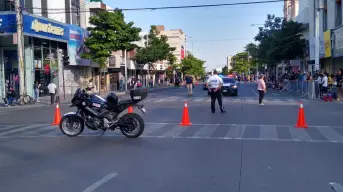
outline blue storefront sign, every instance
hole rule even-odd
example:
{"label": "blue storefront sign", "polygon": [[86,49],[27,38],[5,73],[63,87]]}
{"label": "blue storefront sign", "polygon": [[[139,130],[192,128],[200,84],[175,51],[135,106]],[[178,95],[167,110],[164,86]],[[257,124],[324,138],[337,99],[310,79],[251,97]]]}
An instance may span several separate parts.
{"label": "blue storefront sign", "polygon": [[85,40],[88,36],[88,31],[87,31],[84,29],[75,25],[69,25],[69,34],[68,49],[68,53],[70,60],[70,65],[77,65],[86,66],[90,66],[90,60],[86,59],[82,59],[81,56],[85,51],[87,51],[85,44],[84,45]]}
{"label": "blue storefront sign", "polygon": [[[25,35],[54,40],[59,41],[63,41],[67,42],[69,39],[69,28],[67,24],[63,24],[52,20],[36,16],[35,16],[24,14],[23,17],[23,30]],[[0,14],[0,29],[2,33],[15,33],[16,31],[16,18],[15,14],[9,13],[11,14]]]}
{"label": "blue storefront sign", "polygon": [[15,14],[0,14],[0,32],[5,34],[8,33],[15,33],[16,31],[16,18]]}
{"label": "blue storefront sign", "polygon": [[47,38],[51,39],[68,41],[69,39],[69,30],[68,25],[64,25],[56,22],[52,22],[51,20],[39,18],[28,15],[24,15],[23,17],[24,29],[24,34],[43,38]]}

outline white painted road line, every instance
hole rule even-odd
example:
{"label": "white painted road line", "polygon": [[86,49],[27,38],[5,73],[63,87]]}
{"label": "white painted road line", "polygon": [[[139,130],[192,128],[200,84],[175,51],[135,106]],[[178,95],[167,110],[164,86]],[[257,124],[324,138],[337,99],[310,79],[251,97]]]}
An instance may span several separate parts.
{"label": "white painted road line", "polygon": [[251,91],[258,97],[260,95],[254,90]]}
{"label": "white painted road line", "polygon": [[333,182],[330,182],[329,185],[330,185],[332,190],[336,192],[343,192],[343,186],[341,184]]}
{"label": "white painted road line", "polygon": [[84,190],[81,192],[92,192],[102,185],[118,175],[116,172],[113,172],[105,176],[96,182],[95,183]]}

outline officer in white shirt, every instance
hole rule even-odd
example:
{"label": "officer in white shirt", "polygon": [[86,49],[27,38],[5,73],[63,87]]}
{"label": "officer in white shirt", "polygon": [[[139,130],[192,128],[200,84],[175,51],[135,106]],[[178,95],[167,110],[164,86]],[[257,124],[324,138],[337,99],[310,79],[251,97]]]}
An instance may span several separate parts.
{"label": "officer in white shirt", "polygon": [[214,75],[213,75],[207,79],[206,86],[207,87],[211,95],[211,109],[212,113],[215,113],[215,102],[217,98],[218,102],[220,109],[222,113],[226,113],[225,112],[222,102],[222,95],[221,88],[223,84],[223,82],[222,78],[218,76],[218,72],[215,70],[213,71]]}

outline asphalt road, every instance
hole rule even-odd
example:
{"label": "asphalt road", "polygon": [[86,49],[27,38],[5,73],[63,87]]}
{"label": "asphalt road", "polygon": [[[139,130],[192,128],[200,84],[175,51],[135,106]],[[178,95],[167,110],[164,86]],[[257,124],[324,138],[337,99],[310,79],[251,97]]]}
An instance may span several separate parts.
{"label": "asphalt road", "polygon": [[[193,96],[188,98],[185,88],[174,88],[153,93],[144,101],[147,113],[144,117],[146,122],[145,131],[140,139],[125,139],[119,131],[108,132],[99,137],[99,132],[85,131],[83,135],[75,138],[69,138],[61,134],[57,127],[49,126],[53,118],[54,106],[46,106],[27,109],[0,109],[0,191],[64,191],[68,192],[115,191],[123,192],[134,191],[167,191],[207,192],[211,191],[276,192],[300,192],[307,191],[316,192],[331,191],[329,182],[343,183],[343,154],[343,123],[341,119],[342,103],[332,103],[312,102],[270,90],[266,95],[265,106],[257,106],[256,86],[252,84],[241,84],[239,90],[239,97],[224,97],[226,114],[211,114],[208,95],[200,87],[196,88]],[[300,103],[304,103],[306,119],[309,129],[294,128]],[[179,127],[184,104],[187,100],[192,126],[186,127]],[[75,110],[62,103],[61,108],[62,113]]]}

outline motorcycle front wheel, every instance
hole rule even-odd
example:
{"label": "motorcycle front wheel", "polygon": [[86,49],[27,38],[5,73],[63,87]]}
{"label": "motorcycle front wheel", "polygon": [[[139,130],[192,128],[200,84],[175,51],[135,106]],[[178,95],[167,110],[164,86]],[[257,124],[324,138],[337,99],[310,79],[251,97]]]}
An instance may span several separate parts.
{"label": "motorcycle front wheel", "polygon": [[70,137],[75,137],[79,135],[83,132],[84,128],[84,123],[82,119],[75,114],[76,115],[71,115],[65,116],[61,119],[59,127],[63,134],[64,134]]}
{"label": "motorcycle front wheel", "polygon": [[139,115],[135,113],[128,113],[124,115],[120,118],[120,120],[121,122],[127,125],[129,125],[129,127],[120,127],[122,134],[129,138],[138,138],[143,132],[145,127],[143,118]]}

